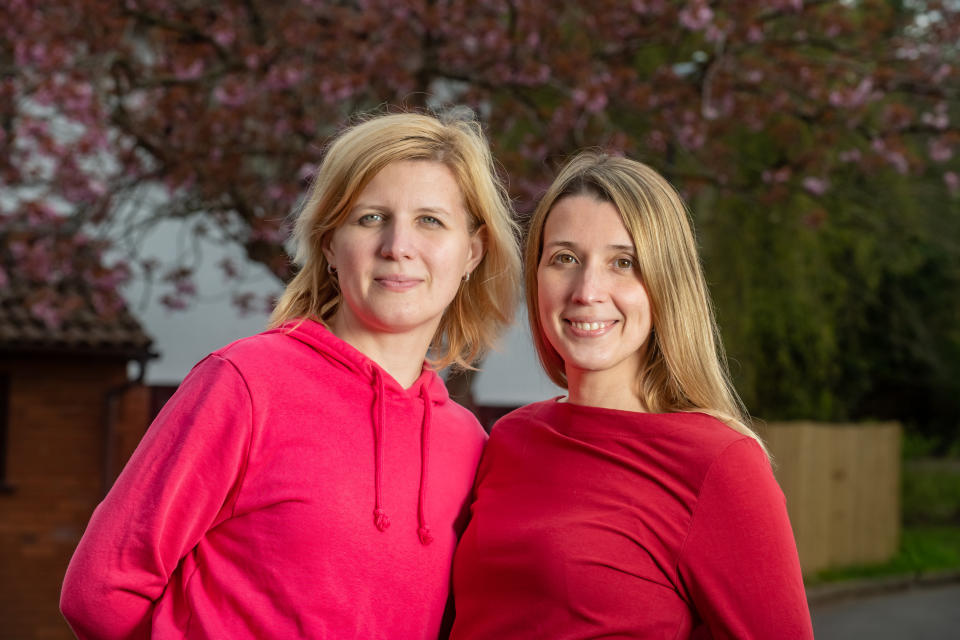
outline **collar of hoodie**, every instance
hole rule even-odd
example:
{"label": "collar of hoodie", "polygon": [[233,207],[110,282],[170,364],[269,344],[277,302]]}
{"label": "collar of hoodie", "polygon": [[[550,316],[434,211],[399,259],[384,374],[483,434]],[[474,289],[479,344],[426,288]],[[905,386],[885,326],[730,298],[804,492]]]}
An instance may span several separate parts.
{"label": "collar of hoodie", "polygon": [[382,475],[384,450],[389,444],[389,430],[390,418],[386,410],[386,396],[391,393],[406,396],[411,401],[423,403],[423,408],[420,435],[420,473],[417,508],[418,537],[422,545],[429,545],[434,539],[428,523],[426,499],[429,467],[429,443],[433,406],[445,403],[449,397],[445,386],[437,374],[425,363],[421,375],[410,388],[405,389],[378,364],[344,341],[332,334],[324,325],[309,319],[301,319],[285,323],[276,329],[312,347],[320,353],[337,362],[369,384],[373,392],[372,416],[374,439],[374,488],[373,525],[382,532],[390,527],[390,519],[382,498]]}

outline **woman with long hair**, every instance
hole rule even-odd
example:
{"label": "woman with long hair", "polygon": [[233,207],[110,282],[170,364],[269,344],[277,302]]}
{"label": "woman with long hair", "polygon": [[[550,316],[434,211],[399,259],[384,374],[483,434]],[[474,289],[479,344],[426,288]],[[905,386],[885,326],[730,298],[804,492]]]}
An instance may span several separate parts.
{"label": "woman with long hair", "polygon": [[216,638],[437,638],[448,600],[451,564],[485,435],[474,416],[450,400],[436,370],[450,364],[468,367],[512,318],[521,261],[510,207],[478,122],[411,113],[372,117],[344,131],[328,148],[294,230],[300,271],[287,287],[265,332],[230,344],[199,362],[162,410],[107,497],[96,510],[66,573],[60,608],[80,638],[177,637]]}
{"label": "woman with long hair", "polygon": [[796,549],[782,493],[775,481],[764,445],[752,430],[730,383],[686,207],[670,184],[649,167],[629,159],[588,152],[577,155],[562,170],[533,213],[525,250],[526,296],[533,339],[543,367],[553,381],[568,391],[567,396],[525,406],[495,424],[478,471],[471,520],[454,559],[455,620],[452,637],[458,638],[813,638]]}

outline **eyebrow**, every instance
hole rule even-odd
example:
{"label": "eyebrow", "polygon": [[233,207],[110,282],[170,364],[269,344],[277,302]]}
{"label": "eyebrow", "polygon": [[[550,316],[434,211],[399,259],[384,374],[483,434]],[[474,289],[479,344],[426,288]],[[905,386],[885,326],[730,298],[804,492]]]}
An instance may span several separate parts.
{"label": "eyebrow", "polygon": [[[567,241],[554,241],[543,245],[546,247],[561,247],[574,249],[578,247],[575,242]],[[631,245],[612,244],[614,245],[608,245],[607,248],[618,251],[633,253],[635,252],[635,247]]]}
{"label": "eyebrow", "polygon": [[[358,210],[363,209],[374,210],[386,213],[392,212],[392,208],[387,206],[374,204],[369,204],[361,202],[357,202],[351,209],[351,213]],[[451,215],[449,211],[444,208],[437,206],[425,206],[414,209],[415,213],[427,213]]]}

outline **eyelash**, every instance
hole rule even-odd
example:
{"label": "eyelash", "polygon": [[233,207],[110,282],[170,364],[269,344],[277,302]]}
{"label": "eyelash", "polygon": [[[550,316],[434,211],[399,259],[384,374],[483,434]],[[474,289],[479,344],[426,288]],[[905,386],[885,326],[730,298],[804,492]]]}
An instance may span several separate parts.
{"label": "eyelash", "polygon": [[[633,270],[635,267],[635,260],[631,258],[616,258],[613,262],[616,268],[624,270]],[[561,253],[553,257],[552,262],[554,264],[573,264],[578,262],[574,255],[567,253]],[[569,258],[569,261],[565,260]]]}
{"label": "eyelash", "polygon": [[[360,216],[357,220],[357,224],[364,226],[368,226],[383,222],[385,215],[378,213],[368,213]],[[418,221],[432,227],[443,227],[444,225],[442,221],[435,216],[421,216]]]}
{"label": "eyelash", "polygon": [[[383,215],[378,213],[369,213],[361,216],[357,219],[357,223],[362,226],[368,226],[375,223],[381,222],[383,219]],[[378,220],[374,220],[375,217]]]}

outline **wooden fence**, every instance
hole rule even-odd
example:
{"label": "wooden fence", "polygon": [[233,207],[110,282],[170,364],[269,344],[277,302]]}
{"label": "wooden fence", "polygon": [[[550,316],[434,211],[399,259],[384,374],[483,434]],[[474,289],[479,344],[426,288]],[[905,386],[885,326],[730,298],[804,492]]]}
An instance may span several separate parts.
{"label": "wooden fence", "polygon": [[897,551],[900,535],[900,519],[901,427],[895,423],[853,424],[832,424],[800,422],[756,424],[758,431],[767,443],[774,458],[775,474],[785,494],[804,574],[809,575],[826,568],[885,562]]}

